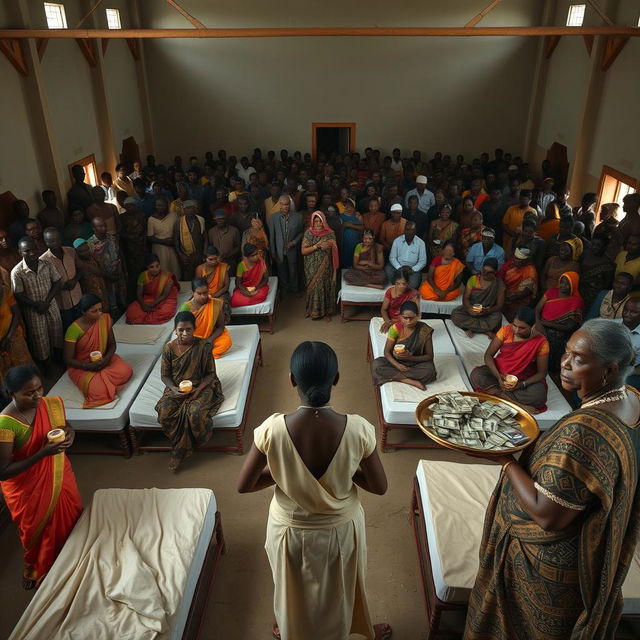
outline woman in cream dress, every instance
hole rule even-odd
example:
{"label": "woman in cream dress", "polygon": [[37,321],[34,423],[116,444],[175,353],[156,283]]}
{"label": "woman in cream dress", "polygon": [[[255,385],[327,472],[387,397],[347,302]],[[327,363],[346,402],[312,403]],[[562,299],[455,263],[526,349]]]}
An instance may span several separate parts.
{"label": "woman in cream dress", "polygon": [[176,252],[174,246],[174,230],[178,220],[178,215],[174,212],[169,212],[167,199],[161,196],[156,199],[154,213],[147,219],[147,237],[151,245],[151,249],[154,254],[158,256],[160,263],[162,269],[176,275],[179,279],[181,272],[181,266]]}
{"label": "woman in cream dress", "polygon": [[290,379],[303,404],[293,414],[273,414],[254,431],[254,443],[240,474],[238,489],[241,493],[257,491],[275,485],[275,492],[270,508],[265,547],[274,578],[275,638],[285,640],[309,640],[316,638],[347,640],[354,634],[368,640],[386,640],[391,637],[391,629],[388,624],[371,625],[366,597],[365,580],[367,556],[364,514],[356,486],[381,496],[387,490],[387,479],[376,449],[375,427],[358,415],[340,415],[328,406],[332,387],[339,381],[336,353],[322,342],[303,342],[292,354]]}

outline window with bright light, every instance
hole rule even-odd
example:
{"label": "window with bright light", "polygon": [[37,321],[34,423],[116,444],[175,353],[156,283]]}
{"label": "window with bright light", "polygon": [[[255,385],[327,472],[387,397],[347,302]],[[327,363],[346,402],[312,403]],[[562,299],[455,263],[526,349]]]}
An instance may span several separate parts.
{"label": "window with bright light", "polygon": [[586,4],[576,4],[574,5],[570,5],[567,20],[567,26],[574,27],[580,27],[583,25],[586,8]]}
{"label": "window with bright light", "polygon": [[51,3],[44,2],[44,7],[48,28],[53,29],[63,29],[67,28],[67,24],[65,10],[63,4]]}
{"label": "window with bright light", "polygon": [[598,199],[598,207],[608,203],[617,203],[620,207],[616,217],[620,221],[626,216],[622,209],[624,197],[637,191],[639,186],[638,181],[631,176],[624,174],[609,166],[604,166],[602,170]]}
{"label": "window with bright light", "polygon": [[106,8],[107,25],[109,29],[121,29],[121,25],[120,14],[118,9]]}

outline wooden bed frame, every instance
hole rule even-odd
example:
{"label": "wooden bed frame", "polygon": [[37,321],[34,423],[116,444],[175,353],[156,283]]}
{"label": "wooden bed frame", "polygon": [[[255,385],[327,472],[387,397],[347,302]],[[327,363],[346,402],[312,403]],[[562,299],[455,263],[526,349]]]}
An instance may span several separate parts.
{"label": "wooden bed frame", "polygon": [[[257,324],[260,332],[267,332],[273,335],[274,331],[273,325],[275,321],[277,308],[280,295],[280,290],[279,288],[275,298],[272,312],[268,314],[235,314],[231,313],[231,323],[233,324],[234,318],[248,318],[254,320],[260,318],[267,318],[268,322],[266,327],[262,324],[255,322],[251,322]],[[242,322],[238,324],[243,324]]]}
{"label": "wooden bed frame", "polygon": [[[209,445],[198,447],[197,451],[213,451],[234,453],[240,455],[244,453],[244,433],[258,368],[263,365],[262,346],[261,339],[259,339],[257,350],[253,362],[248,393],[240,424],[235,427],[213,427],[214,432],[234,433],[235,437],[235,445],[228,446],[216,445]],[[162,432],[161,427],[137,427],[130,424],[129,433],[134,453],[137,455],[142,451],[171,451],[170,445],[142,445],[143,434],[150,432]]]}
{"label": "wooden bed frame", "polygon": [[126,458],[132,457],[132,448],[130,438],[129,427],[127,425],[119,431],[109,430],[92,430],[74,429],[75,433],[80,435],[109,434],[113,436],[117,435],[120,449],[110,448],[102,448],[76,449],[76,441],[73,445],[69,452],[74,455],[97,454],[118,455],[122,455]]}
{"label": "wooden bed frame", "polygon": [[374,307],[379,309],[381,303],[377,302],[360,302],[346,301],[341,298],[340,303],[340,312],[341,322],[356,321],[369,321],[376,315],[366,314],[368,315],[360,314],[355,314],[349,316],[345,315],[345,307],[367,307],[371,308]]}

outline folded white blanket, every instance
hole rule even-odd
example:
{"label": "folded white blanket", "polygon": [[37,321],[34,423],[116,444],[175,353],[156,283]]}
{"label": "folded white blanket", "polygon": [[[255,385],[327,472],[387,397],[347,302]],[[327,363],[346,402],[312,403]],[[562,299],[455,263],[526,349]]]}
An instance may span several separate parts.
{"label": "folded white blanket", "polygon": [[136,325],[118,324],[116,323],[113,327],[114,336],[117,343],[136,344],[154,344],[164,336],[168,334],[168,329],[166,325]]}

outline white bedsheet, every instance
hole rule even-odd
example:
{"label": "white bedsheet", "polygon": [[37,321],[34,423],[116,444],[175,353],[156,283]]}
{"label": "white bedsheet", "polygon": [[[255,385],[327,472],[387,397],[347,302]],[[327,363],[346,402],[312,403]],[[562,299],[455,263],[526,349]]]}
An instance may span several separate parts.
{"label": "white bedsheet", "polygon": [[383,290],[369,287],[349,285],[342,274],[341,285],[341,289],[338,293],[338,301],[369,303],[372,305],[378,304],[382,304],[385,292],[388,286]]}
{"label": "white bedsheet", "polygon": [[[208,515],[217,510],[215,496],[210,489],[155,489],[105,489],[96,491],[92,502],[79,520],[49,573],[13,631],[10,640],[114,640],[166,640],[181,636],[185,616],[178,616],[183,600],[191,601],[195,584],[191,574],[200,572],[204,556],[196,551],[211,538],[214,522]],[[182,629],[175,629],[176,622]]]}
{"label": "white bedsheet", "polygon": [[[272,314],[274,310],[278,286],[278,278],[273,276],[268,278],[269,293],[265,301],[259,304],[239,307],[232,307],[232,315],[265,315]],[[235,278],[230,278],[229,295],[231,296],[235,288]]]}
{"label": "white bedsheet", "polygon": [[[223,358],[216,360],[216,371],[221,383],[224,396],[224,401],[219,411],[213,418],[213,427],[236,428],[241,424],[249,390],[253,361],[227,361]],[[130,426],[137,428],[159,428],[155,406],[164,391],[165,387],[160,378],[161,362],[161,357],[156,363],[144,386],[140,391],[132,404],[130,412]]]}
{"label": "white bedsheet", "polygon": [[253,362],[257,351],[260,338],[259,328],[257,324],[248,324],[246,325],[231,325],[227,326],[232,342],[232,346],[220,359],[216,360],[216,364],[222,361],[226,362],[231,361],[242,361]]}
{"label": "white bedsheet", "polygon": [[[430,319],[421,321],[432,327],[434,331],[432,335],[434,354],[456,354],[455,348],[452,342],[443,320],[437,319]],[[386,341],[386,334],[379,332],[384,320],[380,317],[376,317],[371,319],[369,327],[369,334],[372,347],[373,358],[384,356],[384,348]]]}
{"label": "white bedsheet", "polygon": [[116,353],[132,366],[133,376],[119,392],[115,403],[102,407],[86,409],[82,409],[83,396],[79,389],[71,380],[65,372],[47,395],[62,397],[65,404],[67,421],[75,429],[81,431],[120,431],[126,426],[129,420],[129,409],[139,390],[143,385],[157,357],[154,353],[143,349],[138,345],[122,344],[117,347]]}
{"label": "white bedsheet", "polygon": [[[484,354],[490,342],[487,336],[478,333],[472,338],[467,337],[464,331],[454,325],[452,321],[446,319],[445,323],[457,352],[461,357],[468,375],[476,367],[484,364]],[[546,382],[548,387],[547,404],[548,410],[534,416],[541,430],[545,430],[550,428],[560,419],[572,411],[570,406],[551,378],[547,375]],[[503,324],[506,324],[506,319],[503,319]]]}
{"label": "white bedsheet", "polygon": [[441,301],[425,300],[421,299],[420,306],[421,313],[444,315],[450,316],[453,309],[454,309],[462,304],[463,295],[462,293],[455,299],[451,301]]}

